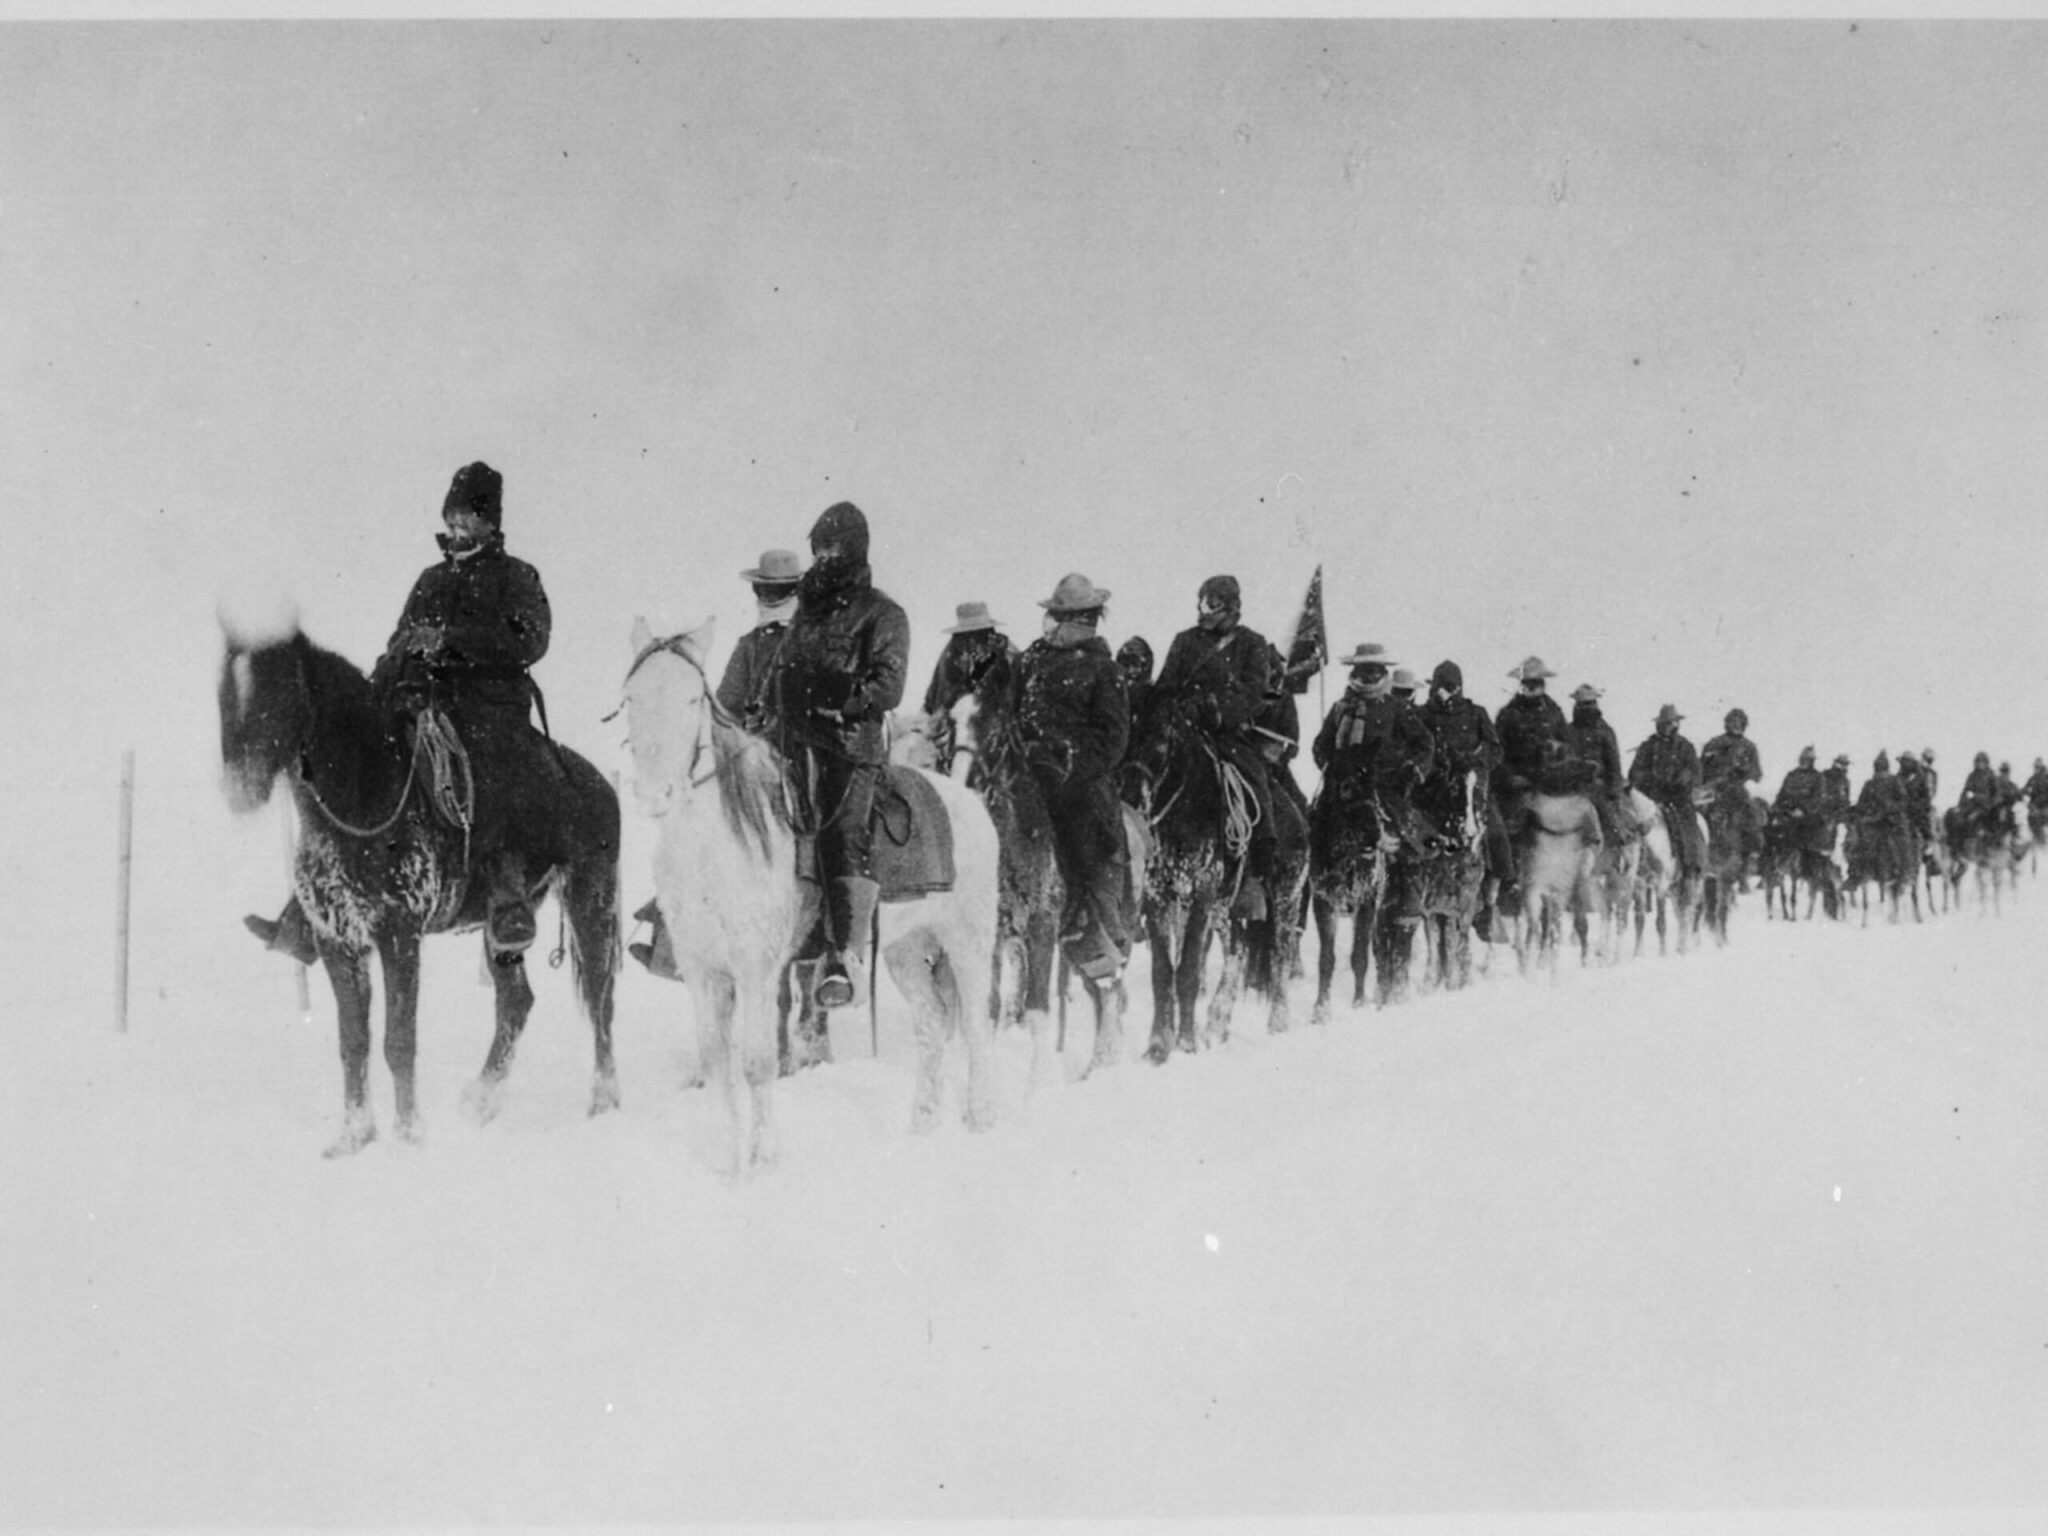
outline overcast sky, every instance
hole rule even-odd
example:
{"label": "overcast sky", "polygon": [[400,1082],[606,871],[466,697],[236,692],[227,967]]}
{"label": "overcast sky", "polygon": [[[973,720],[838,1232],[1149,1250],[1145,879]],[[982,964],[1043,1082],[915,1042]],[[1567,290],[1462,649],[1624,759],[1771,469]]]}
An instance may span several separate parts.
{"label": "overcast sky", "polygon": [[0,537],[10,780],[112,771],[123,744],[160,763],[209,760],[218,597],[276,588],[297,598],[308,632],[368,667],[425,563],[453,469],[481,457],[504,472],[508,545],[543,572],[558,626],[539,676],[557,732],[617,767],[612,708],[635,612],[666,630],[718,615],[722,648],[752,617],[739,570],[847,497],[871,516],[876,579],[911,615],[919,694],[957,601],[983,598],[1024,638],[1060,574],[1077,568],[1113,591],[1108,637],[1144,632],[1162,652],[1209,573],[1237,573],[1254,627],[1281,632],[1320,561],[1337,646],[1375,638],[1421,668],[1453,656],[1490,707],[1525,653],[1604,686],[1625,746],[1670,699],[1704,742],[1731,703],[1748,708],[1772,788],[1799,748],[1942,747],[1948,799],[1976,745],[2026,764],[2048,747],[2048,656],[2041,617],[2048,30],[2039,24],[1291,21],[33,25],[0,28]]}

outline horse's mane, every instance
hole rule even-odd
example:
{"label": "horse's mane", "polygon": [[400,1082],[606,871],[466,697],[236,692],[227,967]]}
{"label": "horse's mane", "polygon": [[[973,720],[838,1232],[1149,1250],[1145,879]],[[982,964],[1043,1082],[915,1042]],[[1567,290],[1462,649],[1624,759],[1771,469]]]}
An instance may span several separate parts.
{"label": "horse's mane", "polygon": [[755,840],[765,858],[771,856],[774,830],[793,831],[793,826],[781,761],[771,743],[746,731],[728,713],[709,690],[704,696],[711,712],[710,733],[722,811],[729,829],[742,841]]}

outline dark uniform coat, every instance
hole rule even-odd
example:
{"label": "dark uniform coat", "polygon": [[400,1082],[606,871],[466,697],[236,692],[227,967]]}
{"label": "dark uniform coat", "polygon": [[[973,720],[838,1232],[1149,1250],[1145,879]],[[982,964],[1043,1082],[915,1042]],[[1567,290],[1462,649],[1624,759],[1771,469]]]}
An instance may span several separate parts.
{"label": "dark uniform coat", "polygon": [[1319,816],[1336,815],[1377,797],[1383,810],[1399,823],[1399,809],[1408,804],[1415,789],[1429,777],[1436,760],[1435,741],[1418,708],[1396,697],[1370,698],[1357,688],[1348,688],[1326,718],[1312,747],[1313,760],[1323,771],[1323,785],[1316,802]]}
{"label": "dark uniform coat", "polygon": [[777,620],[758,625],[742,635],[729,659],[716,692],[717,701],[748,731],[757,735],[771,735],[774,720],[771,691],[775,660],[788,626],[785,621]]}
{"label": "dark uniform coat", "polygon": [[1893,884],[1914,878],[1914,838],[1904,787],[1888,769],[1874,771],[1858,798],[1853,815],[1858,828],[1859,860],[1873,877],[1884,884]]}
{"label": "dark uniform coat", "polygon": [[459,560],[451,553],[417,577],[371,681],[385,698],[408,694],[452,708],[459,725],[467,705],[526,716],[532,697],[527,669],[546,655],[551,633],[551,609],[536,569],[505,552],[502,534],[493,532],[475,553]]}
{"label": "dark uniform coat", "polygon": [[1091,636],[1071,645],[1055,645],[1042,637],[1023,652],[1014,676],[1014,716],[1027,756],[1051,814],[1056,855],[1069,886],[1080,886],[1097,865],[1122,858],[1121,810],[1113,773],[1126,751],[1129,729],[1128,701],[1122,675],[1104,640]]}
{"label": "dark uniform coat", "polygon": [[1667,735],[1654,733],[1637,747],[1628,772],[1628,785],[1658,804],[1663,812],[1682,868],[1693,874],[1704,869],[1705,841],[1691,798],[1701,779],[1697,749],[1676,729]]}
{"label": "dark uniform coat", "polygon": [[909,625],[903,608],[873,586],[868,567],[863,564],[844,581],[812,583],[807,571],[797,614],[784,635],[771,693],[781,732],[792,745],[814,748],[865,766],[886,762],[885,721],[902,699],[909,655]]}
{"label": "dark uniform coat", "polygon": [[1773,803],[1773,816],[1785,829],[1785,847],[1823,854],[1832,851],[1834,829],[1830,814],[1831,806],[1829,788],[1823,773],[1815,767],[1801,766],[1788,772]]}
{"label": "dark uniform coat", "polygon": [[1546,693],[1518,693],[1504,704],[1494,720],[1502,757],[1496,775],[1496,793],[1520,795],[1529,791],[1556,757],[1558,747],[1567,740],[1567,720],[1560,705]]}
{"label": "dark uniform coat", "polygon": [[1274,648],[1262,636],[1239,622],[1220,632],[1197,626],[1181,631],[1173,640],[1153,690],[1148,710],[1182,709],[1208,738],[1220,757],[1238,770],[1257,799],[1259,814],[1251,834],[1253,846],[1270,845],[1273,837],[1272,789],[1264,754],[1251,728],[1264,710],[1275,681],[1270,660]]}

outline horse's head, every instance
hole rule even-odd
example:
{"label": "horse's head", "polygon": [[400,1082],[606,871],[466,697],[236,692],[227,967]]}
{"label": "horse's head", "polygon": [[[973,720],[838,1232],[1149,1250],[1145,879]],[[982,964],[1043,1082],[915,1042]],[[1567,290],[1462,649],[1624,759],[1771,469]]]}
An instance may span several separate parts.
{"label": "horse's head", "polygon": [[708,619],[696,629],[668,637],[656,637],[644,618],[636,616],[631,633],[633,659],[622,688],[627,727],[627,744],[634,768],[633,790],[642,810],[651,816],[665,815],[688,778],[690,762],[707,736],[714,704],[706,667],[715,631],[715,619]]}
{"label": "horse's head", "polygon": [[303,750],[310,721],[310,705],[301,654],[304,643],[294,616],[287,629],[255,631],[245,628],[222,610],[218,616],[225,640],[218,690],[224,792],[233,811],[246,815],[267,803],[276,776],[288,770]]}

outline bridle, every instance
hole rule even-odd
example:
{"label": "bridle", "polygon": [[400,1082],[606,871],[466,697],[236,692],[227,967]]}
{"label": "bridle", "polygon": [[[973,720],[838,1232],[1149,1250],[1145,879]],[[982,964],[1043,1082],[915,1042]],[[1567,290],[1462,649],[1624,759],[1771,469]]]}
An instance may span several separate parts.
{"label": "bridle", "polygon": [[710,769],[700,774],[697,770],[707,751],[710,726],[713,721],[737,726],[718,699],[703,665],[684,645],[686,636],[680,634],[654,639],[637,653],[622,682],[622,699],[620,705],[602,719],[605,723],[614,720],[625,708],[623,691],[644,664],[656,655],[665,652],[684,660],[699,676],[706,709],[700,717],[686,772],[690,788],[700,788],[718,778],[721,770],[714,753]]}

